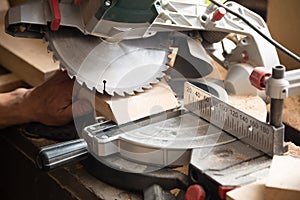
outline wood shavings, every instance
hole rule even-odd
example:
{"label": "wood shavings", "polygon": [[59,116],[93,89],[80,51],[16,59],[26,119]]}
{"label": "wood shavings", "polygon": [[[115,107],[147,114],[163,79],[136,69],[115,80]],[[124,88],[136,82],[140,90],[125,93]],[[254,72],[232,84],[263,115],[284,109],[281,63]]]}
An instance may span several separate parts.
{"label": "wood shavings", "polygon": [[234,107],[239,109],[240,110],[257,119],[264,122],[266,121],[267,111],[266,105],[265,103],[260,97],[256,96],[229,96],[228,101],[229,104]]}
{"label": "wood shavings", "polygon": [[292,127],[300,131],[300,95],[296,96],[293,96],[288,98],[284,100],[283,115],[283,122]]}
{"label": "wood shavings", "polygon": [[283,155],[289,155],[293,157],[300,158],[300,147],[295,145],[294,143],[290,142],[288,142],[288,151]]}

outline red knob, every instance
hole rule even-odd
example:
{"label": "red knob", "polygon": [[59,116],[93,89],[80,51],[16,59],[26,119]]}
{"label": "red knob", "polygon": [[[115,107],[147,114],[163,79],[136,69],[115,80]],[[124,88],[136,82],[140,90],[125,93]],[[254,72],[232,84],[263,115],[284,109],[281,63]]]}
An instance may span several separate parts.
{"label": "red knob", "polygon": [[80,5],[81,1],[79,0],[74,0],[74,4],[76,5]]}
{"label": "red knob", "polygon": [[223,8],[221,7],[217,9],[213,14],[212,20],[214,21],[218,21],[222,19],[225,15],[226,14],[226,10]]}
{"label": "red knob", "polygon": [[260,90],[264,90],[266,86],[266,81],[270,76],[271,78],[271,73],[265,71],[264,68],[265,67],[256,67],[252,72],[249,78],[250,81],[253,86]]}
{"label": "red knob", "polygon": [[53,19],[51,23],[51,30],[56,31],[59,29],[60,24],[61,20],[61,16],[59,4],[59,0],[50,0],[50,5],[52,12]]}
{"label": "red knob", "polygon": [[189,186],[186,192],[184,200],[204,200],[205,198],[205,192],[203,188],[199,185],[196,184],[194,185]]}

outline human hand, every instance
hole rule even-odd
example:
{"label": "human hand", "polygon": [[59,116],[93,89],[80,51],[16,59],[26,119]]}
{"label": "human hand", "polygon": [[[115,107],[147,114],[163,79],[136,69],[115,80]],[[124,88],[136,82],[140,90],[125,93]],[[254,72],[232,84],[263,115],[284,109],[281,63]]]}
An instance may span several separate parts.
{"label": "human hand", "polygon": [[92,111],[92,107],[90,103],[86,100],[83,99],[71,100],[76,96],[79,91],[80,86],[73,80],[69,78],[65,72],[59,70],[50,78],[47,81],[40,85],[27,91],[24,95],[24,99],[22,103],[24,107],[24,114],[27,115],[31,122],[32,121],[39,122],[48,125],[63,125],[69,122],[73,119],[73,116],[76,117],[82,116],[88,114]]}

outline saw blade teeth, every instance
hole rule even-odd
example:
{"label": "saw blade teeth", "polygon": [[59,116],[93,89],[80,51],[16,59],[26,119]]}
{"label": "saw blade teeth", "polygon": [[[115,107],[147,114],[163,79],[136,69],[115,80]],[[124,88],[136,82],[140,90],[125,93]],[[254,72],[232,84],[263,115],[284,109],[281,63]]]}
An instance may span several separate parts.
{"label": "saw blade teeth", "polygon": [[117,90],[113,92],[111,96],[114,96],[114,92],[115,93],[120,96],[124,97],[125,95],[126,94],[122,91],[117,91]]}
{"label": "saw blade teeth", "polygon": [[48,44],[47,49],[47,53],[48,53],[52,52],[51,48]]}
{"label": "saw blade teeth", "polygon": [[165,71],[169,69],[169,66],[165,65],[162,66],[162,71]]}
{"label": "saw blade teeth", "polygon": [[[72,80],[74,77],[75,76],[75,77],[80,84],[82,85],[82,82],[79,81],[76,76],[68,70],[66,70],[68,75]],[[64,69],[66,69],[61,65],[59,66]]]}
{"label": "saw blade teeth", "polygon": [[159,78],[161,78],[165,76],[165,73],[161,72],[158,72],[156,75],[156,80]]}
{"label": "saw blade teeth", "polygon": [[98,84],[96,87],[93,88],[98,92],[102,94],[104,94],[104,85],[102,88],[101,85]]}
{"label": "saw blade teeth", "polygon": [[[106,88],[102,89],[106,92],[105,93],[109,94],[111,96],[115,96],[113,95],[117,94],[119,93],[117,91]],[[97,87],[97,91],[100,91],[98,89],[100,88]]]}
{"label": "saw blade teeth", "polygon": [[[69,29],[63,29],[63,28],[56,32],[46,31],[44,38],[48,43],[48,51],[52,53],[54,62],[55,61],[59,60],[60,68],[66,70],[70,78],[76,78],[76,81],[81,85],[85,84],[88,89],[96,91],[103,94],[107,94],[112,96],[117,95],[121,96],[134,95],[143,92],[147,89],[153,88],[151,84],[158,83],[165,75],[165,71],[170,67],[166,64],[171,59],[165,57],[173,52],[165,49],[161,49],[161,44],[154,35],[151,40],[130,40],[125,42],[121,41],[117,45],[104,43],[95,38],[91,38],[76,32],[70,33]],[[137,79],[135,84],[125,82],[115,87],[114,82],[123,80],[122,74],[129,74],[136,67],[142,66],[140,62],[135,62],[132,64],[133,59],[139,60],[141,56],[146,56],[148,56],[143,63],[153,65],[153,69],[149,70],[150,74],[146,73],[139,77],[136,77],[134,72],[132,79]],[[122,75],[116,75],[115,72],[120,63],[130,65],[125,73],[119,73]],[[112,78],[113,82],[104,84],[100,83],[99,82],[97,74],[103,79]],[[73,53],[69,50],[78,47],[78,46],[87,47],[85,51]],[[104,64],[96,68],[94,65],[98,63],[97,58],[102,59]],[[140,70],[139,73],[144,73],[143,69],[136,68]],[[110,53],[110,51],[116,51],[115,55]],[[78,59],[74,59],[74,55],[78,55]],[[111,66],[110,70],[106,70],[108,66]],[[99,55],[104,55],[103,57],[99,58]]]}
{"label": "saw blade teeth", "polygon": [[147,89],[151,89],[152,88],[151,84],[147,83],[149,84],[144,85],[143,88]]}
{"label": "saw blade teeth", "polygon": [[135,95],[135,92],[133,91],[126,91],[126,93],[125,91],[126,95],[130,95],[131,96]]}
{"label": "saw blade teeth", "polygon": [[[94,87],[88,84],[86,84],[86,86],[89,90],[93,90],[94,88]],[[84,81],[81,81],[81,85],[85,83]]]}
{"label": "saw blade teeth", "polygon": [[59,60],[55,54],[53,54],[52,58],[54,62],[57,62]]}
{"label": "saw blade teeth", "polygon": [[44,35],[42,38],[43,43],[48,43],[49,45],[49,41],[45,34]]}
{"label": "saw blade teeth", "polygon": [[156,80],[154,80],[150,83],[154,84],[159,82],[160,81],[159,78],[156,78]]}
{"label": "saw blade teeth", "polygon": [[[67,71],[68,74],[68,71],[66,67],[62,64],[61,65],[61,62],[59,66],[62,71]],[[69,73],[68,75],[70,76]]]}
{"label": "saw blade teeth", "polygon": [[[94,87],[93,86],[91,90],[95,90],[97,92],[101,94],[104,94],[104,91],[103,90],[99,90]],[[88,85],[87,87],[89,88]]]}
{"label": "saw blade teeth", "polygon": [[136,88],[135,91],[141,93],[139,92],[144,92],[144,89],[140,88]]}
{"label": "saw blade teeth", "polygon": [[42,37],[43,41],[48,42],[48,38],[46,36],[45,34],[43,38]]}

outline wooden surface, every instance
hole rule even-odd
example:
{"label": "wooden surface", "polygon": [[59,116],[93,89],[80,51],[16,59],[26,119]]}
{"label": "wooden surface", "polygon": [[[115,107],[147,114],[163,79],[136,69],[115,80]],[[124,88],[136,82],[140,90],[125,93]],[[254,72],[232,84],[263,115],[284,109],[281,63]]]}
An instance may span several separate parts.
{"label": "wooden surface", "polygon": [[290,142],[288,144],[288,151],[282,156],[276,156],[274,157],[269,175],[265,179],[252,183],[243,186],[239,188],[233,190],[227,193],[226,200],[243,200],[247,199],[256,200],[279,200],[283,199],[298,200],[300,195],[300,177],[298,171],[300,164],[300,147]]}
{"label": "wooden surface", "polygon": [[268,200],[298,200],[300,196],[300,175],[299,171],[300,165],[300,159],[289,156],[274,156],[272,162],[268,178],[266,182],[265,199]]}
{"label": "wooden surface", "polygon": [[[275,40],[294,53],[299,56],[300,54],[299,36],[300,32],[299,20],[300,16],[299,8],[300,6],[300,1],[294,0],[284,0],[286,1],[278,0],[268,0],[267,17],[267,21],[268,27],[272,36]],[[280,60],[281,64],[285,65],[288,70],[296,69],[300,69],[300,63],[290,57],[279,50],[277,50]]]}
{"label": "wooden surface", "polygon": [[0,64],[15,74],[15,75],[29,84],[33,86],[40,84],[42,82],[55,71],[59,68],[59,64],[53,62],[51,53],[47,53],[47,43],[40,39],[20,38],[13,37],[5,33],[4,26],[4,19],[6,12],[8,8],[8,4],[6,0],[1,0],[0,3]]}
{"label": "wooden surface", "polygon": [[67,200],[71,199],[94,200],[98,199],[105,200],[140,200],[142,199],[141,195],[131,192],[115,188],[97,179],[88,173],[84,167],[80,163],[67,165],[67,167],[58,169],[47,173],[37,168],[35,164],[35,158],[39,147],[56,143],[55,141],[44,139],[43,138],[37,139],[29,138],[23,134],[23,126],[18,127],[11,127],[7,129],[0,129],[0,155],[4,162],[1,163],[0,168],[0,175],[1,179],[0,184],[1,199],[7,199],[11,200],[18,199],[32,199],[55,200],[60,199]]}
{"label": "wooden surface", "polygon": [[241,187],[233,190],[227,193],[226,200],[266,200],[264,199],[265,185],[265,180],[262,180],[255,182]]}

